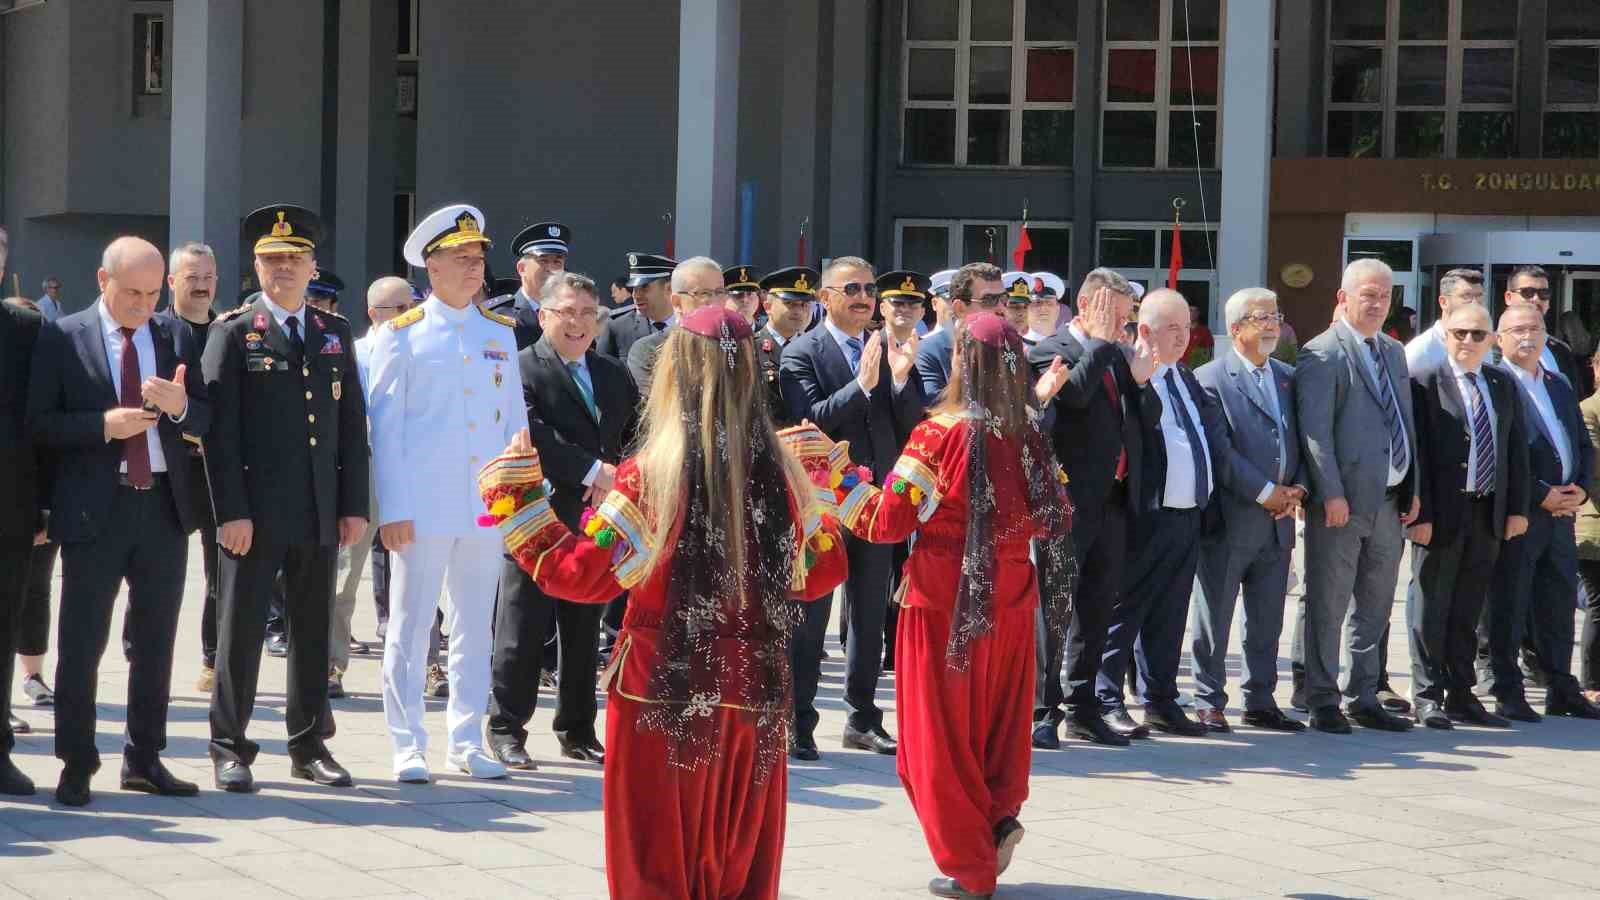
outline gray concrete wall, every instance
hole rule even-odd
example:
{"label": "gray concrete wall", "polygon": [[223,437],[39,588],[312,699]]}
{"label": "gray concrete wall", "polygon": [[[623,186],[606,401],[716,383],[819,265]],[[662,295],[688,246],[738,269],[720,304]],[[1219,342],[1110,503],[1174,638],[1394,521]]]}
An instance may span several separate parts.
{"label": "gray concrete wall", "polygon": [[54,237],[30,222],[28,218],[59,211],[66,206],[66,149],[68,140],[68,52],[69,18],[67,5],[54,3],[13,13],[0,21],[0,39],[4,44],[0,77],[0,90],[4,95],[4,126],[0,130],[0,156],[3,160],[0,177],[4,182],[3,222],[10,235],[10,255],[3,295],[11,294],[11,272],[21,276],[24,295],[37,296],[41,279],[58,265],[60,250]]}

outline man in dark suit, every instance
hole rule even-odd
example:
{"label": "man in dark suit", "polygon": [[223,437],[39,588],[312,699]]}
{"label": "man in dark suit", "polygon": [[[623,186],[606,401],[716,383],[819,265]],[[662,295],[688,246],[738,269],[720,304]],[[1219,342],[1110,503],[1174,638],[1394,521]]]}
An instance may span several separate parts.
{"label": "man in dark suit", "polygon": [[512,319],[518,351],[535,344],[542,334],[539,313],[539,299],[543,294],[544,285],[551,277],[565,271],[565,262],[570,251],[571,231],[566,225],[556,222],[540,222],[525,228],[513,239],[511,249],[516,258],[520,285],[515,292],[495,297],[486,303],[486,308]]}
{"label": "man in dark suit", "polygon": [[[723,270],[716,261],[703,255],[681,261],[674,266],[669,282],[670,288],[669,301],[672,312],[669,325],[675,323],[702,306],[727,304],[730,296],[725,287]],[[641,395],[648,399],[650,391],[651,377],[657,355],[669,332],[666,328],[644,336],[634,342],[624,358],[628,371]]]}
{"label": "man in dark suit", "polygon": [[1517,650],[1527,639],[1533,645],[1539,668],[1547,674],[1546,713],[1581,718],[1600,719],[1600,709],[1585,697],[1572,673],[1573,607],[1579,581],[1574,517],[1590,500],[1587,489],[1592,476],[1593,446],[1572,386],[1559,373],[1546,370],[1540,362],[1545,333],[1544,319],[1533,305],[1521,304],[1508,307],[1500,318],[1499,340],[1504,366],[1520,389],[1532,479],[1527,532],[1522,538],[1501,543],[1486,616],[1478,625],[1477,647],[1480,676],[1496,700],[1495,714],[1519,721],[1538,722],[1541,716],[1526,702],[1523,673],[1517,663]]}
{"label": "man in dark suit", "polygon": [[[17,639],[18,617],[28,585],[28,566],[33,546],[44,527],[40,505],[46,492],[36,450],[24,424],[31,364],[43,318],[37,311],[9,301],[0,305],[0,795],[33,795],[35,786],[9,759],[15,742],[10,698]],[[4,264],[4,231],[0,228],[0,275]]]}
{"label": "man in dark suit", "polygon": [[[576,532],[585,506],[598,505],[611,488],[616,469],[637,427],[638,394],[624,366],[591,349],[604,312],[598,304],[593,281],[581,275],[561,272],[547,283],[540,310],[544,337],[518,354],[531,437],[543,460],[555,513]],[[544,639],[552,619],[556,622],[559,644],[559,691],[552,725],[565,757],[603,763],[604,751],[595,733],[597,648],[603,606],[558,600],[543,593],[517,564],[507,557],[502,566],[495,624],[489,730],[490,751],[510,768],[535,768],[526,748],[527,727],[536,707]]]}
{"label": "man in dark suit", "polygon": [[965,265],[955,272],[949,283],[949,299],[945,301],[952,317],[944,327],[926,336],[919,346],[915,367],[924,397],[930,402],[940,394],[949,380],[956,324],[972,311],[999,312],[1005,299],[1001,269],[989,263],[979,262]]}
{"label": "man in dark suit", "polygon": [[674,320],[669,279],[676,265],[675,261],[665,256],[631,251],[627,256],[629,267],[628,286],[633,290],[635,304],[612,311],[595,343],[596,351],[620,361],[626,362],[633,344],[645,336],[665,330]]}
{"label": "man in dark suit", "polygon": [[1292,399],[1293,368],[1270,357],[1278,341],[1281,318],[1275,293],[1263,288],[1247,288],[1234,293],[1224,307],[1232,348],[1194,373],[1212,401],[1222,409],[1229,426],[1229,446],[1236,474],[1233,484],[1223,483],[1216,499],[1220,526],[1201,537],[1197,601],[1190,611],[1192,669],[1196,684],[1196,718],[1211,731],[1227,732],[1226,656],[1236,602],[1243,591],[1242,684],[1245,725],[1286,732],[1304,731],[1304,723],[1287,717],[1274,701],[1278,655],[1295,533],[1294,509],[1308,492],[1302,484],[1301,457]]}
{"label": "man in dark suit", "polygon": [[303,296],[315,267],[314,251],[321,224],[311,211],[280,203],[253,211],[244,222],[244,239],[253,247],[261,294],[213,322],[203,360],[205,380],[217,414],[204,446],[221,547],[218,656],[210,710],[211,754],[217,787],[235,793],[255,790],[250,768],[260,748],[245,735],[253,712],[267,607],[275,575],[281,568],[287,585],[285,612],[291,633],[286,721],[291,776],[335,787],[353,783],[322,742],[334,729],[327,698],[328,645],[337,548],[354,542],[366,530],[369,507],[369,453],[365,408],[349,323],[338,315],[306,309]]}
{"label": "man in dark suit", "polygon": [[1443,322],[1445,361],[1410,373],[1417,444],[1419,514],[1406,533],[1413,544],[1411,585],[1407,603],[1415,720],[1431,728],[1450,728],[1453,719],[1493,727],[1509,727],[1509,720],[1485,709],[1472,692],[1477,644],[1476,631],[1502,541],[1513,541],[1526,533],[1529,479],[1523,402],[1511,375],[1498,367],[1482,366],[1494,334],[1487,309],[1467,304],[1451,311]]}
{"label": "man in dark suit", "polygon": [[[1095,688],[1113,608],[1122,591],[1132,500],[1140,495],[1143,431],[1156,425],[1160,405],[1147,388],[1157,360],[1147,345],[1130,357],[1118,343],[1133,303],[1132,288],[1121,274],[1103,267],[1089,272],[1080,288],[1077,318],[1029,351],[1029,362],[1041,373],[1059,356],[1071,373],[1049,408],[1053,448],[1070,481],[1074,507],[1073,540],[1080,568],[1072,618],[1062,643],[1039,623],[1033,745],[1042,749],[1058,749],[1063,703],[1072,734],[1099,743],[1124,747],[1130,740],[1103,719]],[[1063,692],[1061,674],[1064,658],[1068,688]]]}
{"label": "man in dark suit", "polygon": [[189,330],[153,316],[163,288],[164,262],[158,248],[138,238],[123,237],[109,244],[97,275],[102,296],[87,310],[61,319],[41,330],[29,383],[28,424],[36,440],[58,454],[58,473],[50,501],[50,537],[62,543],[63,582],[57,662],[56,755],[64,763],[56,798],[65,805],[82,806],[90,801],[90,779],[101,763],[94,739],[98,667],[109,637],[114,602],[124,580],[130,588],[124,651],[129,661],[128,711],[121,781],[123,788],[165,795],[193,796],[199,788],[172,775],[158,758],[165,746],[173,651],[187,560],[187,534],[196,527],[189,493],[204,486],[191,483],[184,432],[204,437],[211,421],[203,380],[185,377],[200,355]]}
{"label": "man in dark suit", "polygon": [[[925,403],[912,372],[918,341],[897,345],[880,331],[866,337],[879,290],[870,263],[857,257],[839,257],[821,274],[819,297],[828,314],[822,325],[793,340],[784,350],[780,381],[791,420],[810,419],[833,440],[848,440],[852,462],[870,467],[876,483],[891,471],[901,451],[899,436],[923,415]],[[883,650],[883,631],[893,548],[845,536],[850,571],[844,586],[851,638],[846,651],[845,703],[848,713],[842,745],[887,754],[896,752],[896,742],[882,726],[882,711],[874,702]],[[790,646],[795,674],[796,725],[791,754],[800,759],[816,759],[817,753],[812,733],[818,720],[814,702],[831,597],[807,605],[804,619]]]}
{"label": "man in dark suit", "polygon": [[809,326],[819,274],[816,270],[801,266],[781,269],[764,276],[759,285],[765,297],[766,323],[755,335],[755,346],[759,369],[767,391],[768,409],[776,426],[780,428],[795,424],[783,399],[780,375],[782,356],[786,346]]}

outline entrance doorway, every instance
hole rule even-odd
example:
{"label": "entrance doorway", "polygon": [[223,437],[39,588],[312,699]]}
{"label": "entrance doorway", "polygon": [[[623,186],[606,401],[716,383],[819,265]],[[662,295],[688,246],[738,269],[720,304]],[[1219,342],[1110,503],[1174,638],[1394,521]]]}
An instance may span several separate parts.
{"label": "entrance doorway", "polygon": [[1600,334],[1600,233],[1543,231],[1488,231],[1424,235],[1418,239],[1418,309],[1422,327],[1430,326],[1437,317],[1437,283],[1452,268],[1473,268],[1484,274],[1486,298],[1496,321],[1504,308],[1504,296],[1510,276],[1521,265],[1539,265],[1548,272],[1553,293],[1547,325],[1551,333],[1560,336],[1560,314],[1576,308],[1590,336]]}

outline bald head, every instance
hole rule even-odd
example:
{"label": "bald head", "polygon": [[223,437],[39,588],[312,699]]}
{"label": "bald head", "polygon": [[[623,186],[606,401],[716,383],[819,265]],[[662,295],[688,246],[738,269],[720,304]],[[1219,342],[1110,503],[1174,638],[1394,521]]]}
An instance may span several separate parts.
{"label": "bald head", "polygon": [[405,279],[395,276],[385,276],[374,281],[369,287],[367,294],[367,309],[369,318],[374,325],[382,324],[394,318],[411,307],[413,298],[410,284]]}
{"label": "bald head", "polygon": [[126,274],[136,269],[153,266],[164,271],[164,261],[159,249],[144,239],[132,236],[123,236],[112,241],[103,252],[101,269],[114,276]]}
{"label": "bald head", "polygon": [[1148,292],[1141,302],[1139,310],[1139,323],[1155,327],[1176,318],[1188,322],[1190,316],[1188,303],[1182,295],[1172,289],[1160,288]]}
{"label": "bald head", "polygon": [[1475,372],[1487,354],[1494,338],[1490,315],[1486,308],[1477,304],[1467,304],[1454,307],[1446,315],[1443,321],[1445,348],[1448,356],[1464,371]]}
{"label": "bald head", "polygon": [[104,305],[109,314],[122,328],[141,328],[154,313],[164,287],[165,261],[161,253],[153,244],[140,238],[126,236],[115,239],[105,250],[97,277]]}

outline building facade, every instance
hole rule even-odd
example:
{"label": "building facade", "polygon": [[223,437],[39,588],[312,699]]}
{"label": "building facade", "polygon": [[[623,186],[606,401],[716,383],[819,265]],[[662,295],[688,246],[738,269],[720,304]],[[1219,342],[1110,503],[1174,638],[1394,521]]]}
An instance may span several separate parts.
{"label": "building facade", "polygon": [[1516,262],[1551,268],[1560,303],[1600,327],[1600,206],[1600,3],[1570,0],[610,0],[0,0],[0,218],[11,232],[11,265],[29,295],[46,274],[62,278],[70,306],[90,302],[98,250],[116,233],[141,233],[161,245],[202,238],[219,249],[225,305],[252,274],[236,233],[241,215],[266,202],[293,201],[322,212],[330,231],[318,259],[353,285],[405,268],[395,248],[419,213],[459,199],[482,206],[496,238],[492,268],[509,274],[508,239],[525,224],[553,217],[574,227],[571,267],[603,279],[620,273],[628,249],[699,253],[765,268],[850,254],[926,272],[987,258],[1007,268],[1024,219],[1033,245],[1023,267],[1055,270],[1073,284],[1095,265],[1113,265],[1148,285],[1166,282],[1177,227],[1180,289],[1219,328],[1223,296],[1250,283],[1273,286],[1302,336],[1321,330],[1346,260],[1376,254],[1395,267],[1402,301],[1429,316],[1437,274],[1456,264],[1484,268],[1498,285]]}

